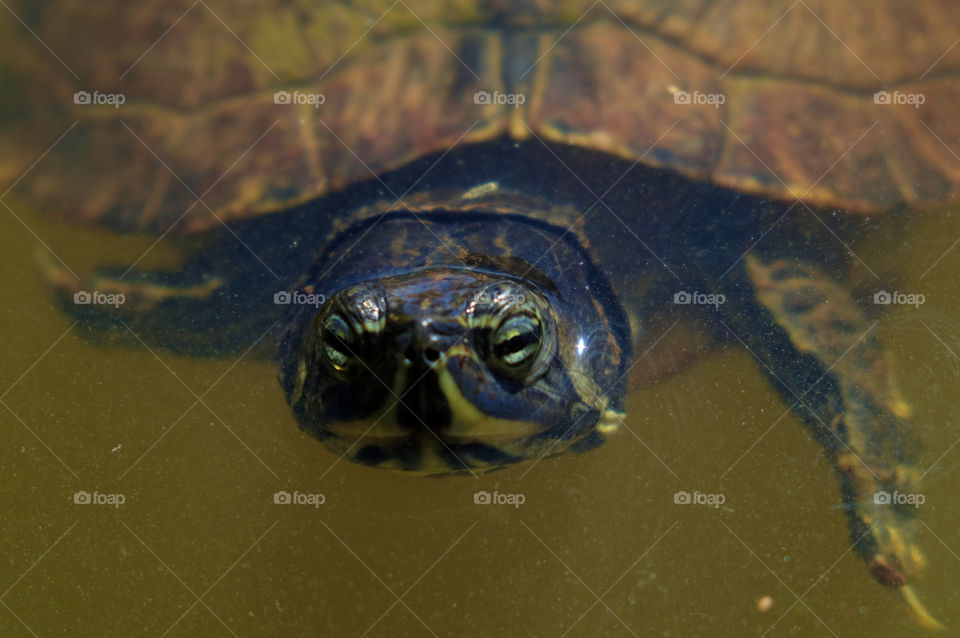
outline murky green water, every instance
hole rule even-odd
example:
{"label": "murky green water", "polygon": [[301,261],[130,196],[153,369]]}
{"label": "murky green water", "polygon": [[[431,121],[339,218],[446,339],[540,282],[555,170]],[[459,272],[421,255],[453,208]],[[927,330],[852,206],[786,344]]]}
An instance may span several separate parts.
{"label": "murky green water", "polygon": [[[746,352],[717,352],[668,383],[635,392],[630,401],[630,427],[599,450],[518,467],[486,477],[433,480],[359,467],[338,460],[295,428],[270,364],[154,356],[144,348],[113,350],[87,345],[54,307],[34,261],[40,238],[75,268],[83,269],[107,251],[121,257],[140,254],[148,240],[111,238],[103,232],[78,232],[17,211],[25,226],[8,213],[0,217],[4,354],[0,378],[4,391],[2,473],[4,560],[0,635],[155,635],[220,635],[426,635],[645,635],[771,635],[915,636],[918,631],[891,592],[875,584],[851,548],[834,477],[817,443],[786,409]],[[958,376],[956,308],[960,251],[951,251],[922,277],[960,234],[957,215],[942,212],[919,217],[909,233],[881,238],[858,252],[878,274],[896,273],[906,290],[923,291],[928,301],[920,309],[900,308],[883,316],[880,327],[901,364],[903,389],[914,406],[927,444],[923,542],[931,568],[918,588],[929,608],[951,627],[960,627],[956,608],[960,519],[956,510],[958,425],[953,403]],[[722,509],[674,505],[677,490],[725,494]],[[521,507],[474,505],[477,490],[524,494]],[[324,495],[323,505],[275,506],[272,495],[279,490]],[[121,507],[73,504],[77,490],[124,495]],[[756,601],[770,595],[774,607],[760,613]]]}

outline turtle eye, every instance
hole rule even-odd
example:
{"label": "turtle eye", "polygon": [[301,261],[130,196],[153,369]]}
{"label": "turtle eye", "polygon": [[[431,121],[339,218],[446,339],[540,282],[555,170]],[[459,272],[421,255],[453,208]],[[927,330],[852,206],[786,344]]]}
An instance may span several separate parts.
{"label": "turtle eye", "polygon": [[364,283],[354,287],[340,291],[331,300],[332,307],[328,310],[317,314],[314,320],[315,342],[315,355],[331,371],[344,381],[368,365],[375,365],[379,355],[375,346],[386,325],[386,294],[382,287],[376,284]]}
{"label": "turtle eye", "polygon": [[505,317],[489,337],[487,363],[496,373],[507,378],[520,379],[526,376],[541,352],[543,341],[543,332],[540,318],[534,315],[524,313]]}
{"label": "turtle eye", "polygon": [[536,358],[540,351],[542,340],[542,330],[539,318],[525,314],[520,314],[505,318],[494,332],[491,341],[491,351],[492,359],[510,370],[525,370]]}
{"label": "turtle eye", "polygon": [[341,373],[349,372],[354,366],[358,360],[355,354],[358,348],[358,338],[349,324],[340,313],[335,313],[326,318],[323,324],[320,346],[324,361],[335,371]]}
{"label": "turtle eye", "polygon": [[468,323],[474,334],[476,352],[495,375],[508,380],[519,382],[530,382],[549,367],[549,353],[554,352],[556,340],[556,327],[548,310],[549,304],[537,292],[510,281],[496,281],[485,285],[469,298],[466,308]]}

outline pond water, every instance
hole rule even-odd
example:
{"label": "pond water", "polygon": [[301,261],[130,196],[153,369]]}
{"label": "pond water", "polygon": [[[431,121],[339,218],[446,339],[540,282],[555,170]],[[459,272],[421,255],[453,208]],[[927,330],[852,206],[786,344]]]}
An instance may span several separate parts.
{"label": "pond water", "polygon": [[[151,352],[142,347],[111,349],[88,344],[54,306],[36,261],[41,239],[77,270],[89,268],[106,254],[134,260],[153,240],[70,229],[22,212],[1,217],[3,333],[8,339],[0,375],[4,389],[3,516],[5,605],[0,632],[4,636],[161,634],[177,621],[169,635],[363,635],[490,635],[693,635],[710,626],[712,636],[772,635],[914,636],[917,630],[893,593],[874,582],[851,548],[835,478],[818,444],[774,392],[750,355],[738,349],[719,350],[669,381],[633,392],[628,402],[629,428],[592,453],[559,457],[477,478],[422,479],[342,462],[296,428],[269,362],[201,360]],[[960,232],[957,214],[948,210],[919,215],[908,231],[879,238],[858,251],[881,277],[895,274],[903,289],[924,292],[926,304],[887,311],[878,326],[893,352],[925,446],[919,465],[925,470],[922,543],[931,567],[917,587],[928,607],[948,626],[960,626],[956,608],[960,519],[956,508],[958,423],[952,404],[958,377],[957,271],[960,252],[948,250]],[[723,507],[677,506],[672,497],[679,490],[724,494]],[[324,495],[323,505],[275,506],[272,496],[280,490]],[[77,490],[124,495],[123,505],[77,506],[72,497]],[[479,490],[524,495],[521,506],[473,504]],[[149,260],[159,266],[174,256],[162,246]],[[757,611],[758,600],[770,596],[771,610]]]}
{"label": "pond water", "polygon": [[[140,345],[92,344],[56,303],[40,266],[52,254],[79,274],[105,261],[130,265],[150,249],[140,268],[177,265],[183,249],[173,235],[153,246],[156,237],[71,227],[38,212],[14,190],[0,210],[0,333],[6,338],[0,365],[0,512],[0,636],[490,636],[920,636],[896,593],[876,583],[852,549],[836,478],[820,446],[775,390],[751,355],[739,347],[720,347],[666,380],[630,391],[626,425],[597,450],[523,464],[487,475],[425,478],[349,464],[298,430],[276,379],[275,363],[246,357],[195,359]],[[906,215],[857,241],[846,283],[862,299],[882,286],[925,297],[921,306],[895,305],[876,313],[877,328],[897,365],[899,386],[914,411],[923,474],[920,540],[929,568],[914,588],[951,635],[960,635],[960,444],[960,422],[955,409],[960,373],[960,208],[953,205]],[[722,498],[720,507],[675,503],[679,491]],[[506,502],[477,504],[480,491]],[[274,502],[285,491],[295,503]]]}

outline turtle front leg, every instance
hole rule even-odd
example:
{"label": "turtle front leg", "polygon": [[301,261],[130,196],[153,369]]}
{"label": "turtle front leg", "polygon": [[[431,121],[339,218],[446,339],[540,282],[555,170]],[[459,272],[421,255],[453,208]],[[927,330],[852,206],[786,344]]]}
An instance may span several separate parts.
{"label": "turtle front leg", "polygon": [[[80,333],[90,341],[135,345],[139,343],[186,355],[216,357],[242,352],[251,347],[276,318],[266,312],[277,306],[263,300],[268,291],[256,286],[240,287],[214,272],[207,272],[189,263],[179,271],[127,270],[121,267],[104,267],[79,280],[45,253],[40,258],[43,275],[54,289],[57,298],[65,313],[77,320]],[[251,284],[248,279],[240,283]]]}
{"label": "turtle front leg", "polygon": [[893,380],[890,361],[872,323],[868,321],[848,291],[814,267],[806,263],[782,259],[765,260],[751,254],[745,258],[746,274],[764,315],[742,335],[768,369],[774,383],[823,444],[839,476],[855,550],[865,560],[873,576],[883,585],[900,590],[913,616],[924,626],[940,627],[936,620],[925,610],[908,584],[921,574],[925,563],[917,541],[921,527],[916,517],[920,473],[912,463],[917,446],[910,420],[910,408],[899,394]]}

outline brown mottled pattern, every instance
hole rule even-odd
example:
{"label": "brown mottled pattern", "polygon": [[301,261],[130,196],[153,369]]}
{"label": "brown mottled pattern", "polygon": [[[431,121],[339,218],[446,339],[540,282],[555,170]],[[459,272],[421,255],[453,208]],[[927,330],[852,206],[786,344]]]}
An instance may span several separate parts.
{"label": "brown mottled pattern", "polygon": [[888,410],[898,413],[901,400],[893,385],[888,361],[879,341],[859,307],[846,290],[814,267],[777,260],[768,264],[749,254],[746,258],[747,272],[756,290],[757,298],[772,314],[775,320],[789,333],[794,344],[800,351],[811,354],[828,366],[839,377],[864,388]]}
{"label": "brown mottled pattern", "polygon": [[633,158],[649,149],[673,125],[672,129],[646,157],[647,163],[670,165],[693,174],[706,174],[717,164],[724,141],[723,127],[720,122],[725,113],[711,106],[676,105],[669,88],[679,83],[657,57],[681,63],[691,84],[706,93],[718,93],[721,88],[716,72],[663,42],[650,40],[651,51],[619,24],[598,23],[568,34],[541,63],[537,71],[545,77],[536,82],[544,91],[530,101],[530,118],[533,128],[554,141],[576,143]]}
{"label": "brown mottled pattern", "polygon": [[[919,78],[960,37],[960,4],[947,0],[875,0],[868,2],[853,0],[768,0],[759,3],[736,0],[607,0],[606,4],[630,23],[653,30],[723,70],[736,64],[735,70],[741,74],[801,79],[871,93],[880,85],[906,83]],[[934,75],[956,75],[960,68],[960,50],[954,48],[937,66]],[[770,29],[781,15],[783,20]]]}
{"label": "brown mottled pattern", "polygon": [[[960,35],[960,5],[939,0],[860,2],[816,0],[806,2],[678,1],[610,2],[593,6],[586,0],[409,1],[406,5],[379,0],[319,4],[305,0],[209,2],[169,1],[92,3],[62,0],[39,12],[27,12],[23,1],[12,5],[80,78],[76,82],[50,53],[15,24],[1,29],[15,43],[0,52],[0,68],[17,87],[4,98],[0,131],[0,180],[13,184],[74,121],[79,123],[12,191],[35,208],[75,220],[106,223],[124,230],[165,231],[191,207],[176,231],[200,230],[219,223],[190,193],[192,189],[223,220],[268,213],[386,171],[422,155],[507,134],[522,137],[532,131],[552,141],[577,143],[670,168],[737,188],[785,199],[804,195],[812,202],[874,212],[904,203],[921,205],[953,200],[960,195],[960,118],[954,117],[960,96],[960,46],[938,59]],[[527,60],[503,59],[508,40],[522,30],[539,36],[540,63],[521,76]],[[472,103],[475,90],[528,90],[523,109]],[[74,90],[125,94],[123,107],[73,105]],[[318,108],[273,104],[275,90],[323,94],[327,101]],[[923,106],[873,104],[873,92],[880,89],[925,95]],[[722,106],[674,104],[677,91],[724,94]],[[470,59],[468,70],[451,52]],[[503,87],[506,74],[517,87]]]}

